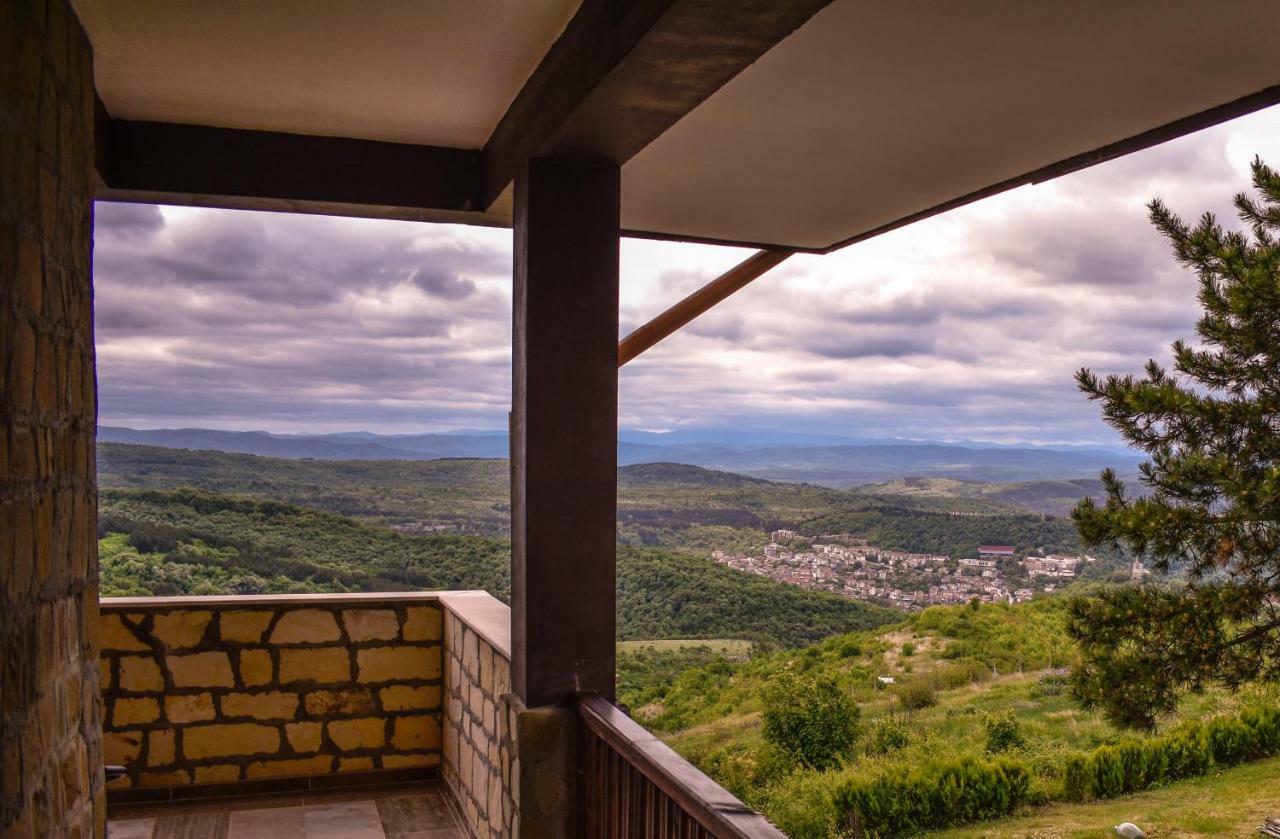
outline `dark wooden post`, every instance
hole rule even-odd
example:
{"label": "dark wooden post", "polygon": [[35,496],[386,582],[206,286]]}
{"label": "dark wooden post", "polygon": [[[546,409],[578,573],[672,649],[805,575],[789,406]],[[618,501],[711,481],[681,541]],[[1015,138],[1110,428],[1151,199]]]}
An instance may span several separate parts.
{"label": "dark wooden post", "polygon": [[511,422],[512,518],[512,674],[514,690],[529,708],[565,703],[574,691],[590,691],[614,699],[615,625],[617,366],[620,172],[616,165],[535,158],[522,169],[515,181],[515,228],[513,402]]}

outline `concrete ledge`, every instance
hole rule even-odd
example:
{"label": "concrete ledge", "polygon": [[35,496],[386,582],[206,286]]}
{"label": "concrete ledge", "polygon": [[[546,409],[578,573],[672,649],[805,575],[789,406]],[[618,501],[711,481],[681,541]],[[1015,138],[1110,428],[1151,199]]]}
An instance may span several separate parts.
{"label": "concrete ledge", "polygon": [[435,593],[445,610],[453,614],[488,643],[497,652],[509,661],[511,656],[511,622],[510,607],[485,591],[455,591]]}
{"label": "concrete ledge", "polygon": [[117,610],[144,611],[164,611],[179,607],[195,607],[199,608],[289,606],[313,604],[331,604],[336,605],[359,604],[374,602],[438,602],[445,595],[478,595],[492,597],[483,591],[450,592],[429,591],[425,592],[372,592],[262,595],[221,595],[197,596],[100,598],[101,607]]}

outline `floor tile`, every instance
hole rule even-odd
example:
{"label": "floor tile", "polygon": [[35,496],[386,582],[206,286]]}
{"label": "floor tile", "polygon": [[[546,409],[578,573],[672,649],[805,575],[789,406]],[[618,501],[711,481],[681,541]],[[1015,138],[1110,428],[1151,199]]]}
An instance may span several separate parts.
{"label": "floor tile", "polygon": [[377,799],[376,804],[382,825],[388,837],[396,837],[406,834],[444,828],[456,828],[456,825],[441,796],[437,793]]}
{"label": "floor tile", "polygon": [[372,800],[329,804],[304,806],[305,832],[306,839],[384,839],[385,834],[382,828],[377,808]]}
{"label": "floor tile", "polygon": [[107,834],[108,839],[152,839],[155,822],[155,818],[132,818],[108,821]]}
{"label": "floor tile", "polygon": [[293,807],[246,810],[240,810],[230,813],[228,839],[301,839],[305,834],[306,827],[304,807]]}
{"label": "floor tile", "polygon": [[224,812],[167,813],[160,815],[156,818],[152,839],[227,839],[229,813]]}

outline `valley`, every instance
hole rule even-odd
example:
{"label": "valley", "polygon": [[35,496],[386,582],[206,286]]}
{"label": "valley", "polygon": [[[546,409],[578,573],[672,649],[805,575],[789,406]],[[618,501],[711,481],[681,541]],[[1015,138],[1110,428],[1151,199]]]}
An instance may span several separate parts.
{"label": "valley", "polygon": [[[648,463],[618,470],[618,699],[638,719],[721,784],[799,839],[835,836],[868,795],[917,773],[984,772],[997,761],[1023,779],[1008,810],[980,812],[1034,819],[1035,807],[1067,806],[1069,762],[1134,738],[1071,699],[1066,678],[1077,651],[1065,631],[1066,589],[1074,593],[1128,579],[1130,559],[1113,551],[1085,554],[1072,522],[1035,508],[1089,487],[1073,480],[1014,486],[913,478],[848,489],[780,482],[674,463]],[[395,460],[317,460],[106,443],[99,444],[101,591],[105,596],[479,588],[506,600],[510,592],[506,461],[491,459]],[[779,690],[800,690],[787,704],[801,707],[830,684],[853,709],[846,740],[830,765],[812,765],[770,741],[763,724]],[[1159,733],[1280,703],[1274,691],[1251,687],[1236,695],[1215,689],[1187,699]],[[994,729],[1013,733],[995,752],[990,741]]]}

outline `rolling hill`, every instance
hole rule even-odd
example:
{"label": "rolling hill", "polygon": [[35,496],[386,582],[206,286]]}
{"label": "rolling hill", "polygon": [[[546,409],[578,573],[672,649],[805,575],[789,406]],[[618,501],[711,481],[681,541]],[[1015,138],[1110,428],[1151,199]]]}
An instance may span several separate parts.
{"label": "rolling hill", "polygon": [[[838,488],[916,476],[999,482],[1096,478],[1102,468],[1111,466],[1126,474],[1133,471],[1140,459],[1128,452],[1078,447],[1051,447],[967,445],[904,441],[869,441],[835,435],[757,434],[712,431],[655,433],[622,430],[617,450],[620,465],[672,462],[771,479],[815,483]],[[98,439],[105,443],[128,443],[293,458],[356,460],[423,460],[466,457],[503,458],[509,449],[504,432],[383,435],[361,432],[337,434],[285,435],[262,432],[232,432],[197,428],[141,430],[102,425]]]}
{"label": "rolling hill", "polygon": [[[480,588],[506,600],[510,594],[509,544],[477,536],[404,534],[335,514],[284,503],[192,490],[104,490],[100,494],[99,535],[102,540],[101,589],[103,596]],[[618,555],[618,636],[621,640],[652,638],[738,638],[790,646],[812,642],[831,634],[876,626],[899,619],[895,612],[858,601],[802,589],[725,568],[706,559],[664,551],[623,548]]]}

